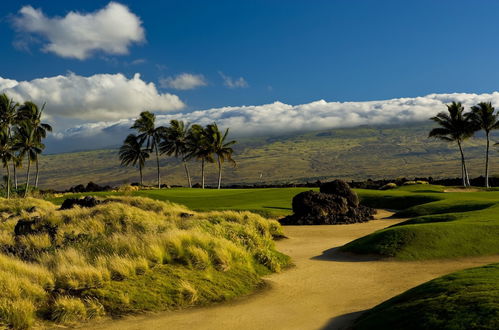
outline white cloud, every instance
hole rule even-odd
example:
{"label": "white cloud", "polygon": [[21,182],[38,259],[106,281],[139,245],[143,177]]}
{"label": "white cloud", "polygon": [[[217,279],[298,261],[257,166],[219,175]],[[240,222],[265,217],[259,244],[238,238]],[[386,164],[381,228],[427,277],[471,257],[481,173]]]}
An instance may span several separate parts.
{"label": "white cloud", "polygon": [[[491,102],[499,108],[499,91],[489,94],[431,94],[423,97],[405,98],[365,102],[327,102],[322,100],[300,105],[290,105],[279,102],[256,106],[226,107],[195,111],[188,113],[181,113],[162,115],[157,116],[158,124],[166,126],[172,118],[205,125],[216,121],[222,127],[230,127],[232,134],[236,136],[247,136],[266,135],[344,127],[351,127],[361,125],[393,124],[409,122],[426,121],[437,113],[446,109],[445,104],[454,101],[458,101],[469,107],[479,102]],[[61,133],[63,137],[74,137],[88,135],[89,130],[94,136],[100,132],[105,132],[107,137],[114,136],[116,144],[121,140],[133,121],[133,118],[114,122],[84,124]]]}
{"label": "white cloud", "polygon": [[115,2],[110,2],[107,6],[93,13],[81,13],[72,11],[63,17],[47,17],[40,9],[36,9],[31,6],[25,6],[20,9],[19,14],[13,21],[15,28],[26,36],[19,35],[14,44],[23,45],[34,35],[42,36],[47,41],[41,49],[46,52],[52,52],[62,57],[75,58],[82,60],[88,58],[96,51],[116,55],[127,54],[129,46],[133,43],[139,43],[145,41],[145,35],[140,18],[123,5]]}
{"label": "white cloud", "polygon": [[189,90],[208,85],[203,75],[199,74],[182,73],[174,77],[163,78],[159,80],[160,86],[164,88],[171,88],[179,90]]}
{"label": "white cloud", "polygon": [[137,73],[130,79],[121,74],[98,74],[86,77],[70,73],[66,75],[36,79],[29,81],[18,81],[0,78],[0,93],[5,92],[11,97],[20,102],[31,100],[38,104],[46,103],[46,115],[54,117],[62,117],[87,120],[88,121],[114,120],[133,117],[145,110],[156,111],[168,111],[179,110],[184,107],[184,103],[175,95],[167,93],[159,93],[154,83],[146,83]]}
{"label": "white cloud", "polygon": [[219,75],[221,76],[224,81],[224,85],[227,87],[232,89],[237,88],[244,88],[249,87],[249,85],[246,80],[242,77],[237,78],[233,78],[224,74],[223,72],[219,71]]}

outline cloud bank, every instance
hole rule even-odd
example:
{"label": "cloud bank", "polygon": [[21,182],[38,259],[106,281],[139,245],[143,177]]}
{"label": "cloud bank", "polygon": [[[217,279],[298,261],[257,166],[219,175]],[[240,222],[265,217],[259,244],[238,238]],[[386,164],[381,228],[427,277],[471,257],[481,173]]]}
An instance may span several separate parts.
{"label": "cloud bank", "polygon": [[179,90],[189,90],[208,85],[203,75],[199,74],[182,73],[174,77],[169,77],[160,79],[159,82],[160,86],[164,88],[171,88]]}
{"label": "cloud bank", "polygon": [[[242,137],[246,136],[273,135],[296,132],[364,125],[394,124],[426,121],[437,113],[446,109],[445,104],[455,101],[462,102],[467,108],[479,102],[491,102],[499,107],[499,91],[489,94],[431,94],[423,97],[405,98],[364,102],[329,102],[322,100],[300,105],[291,105],[280,102],[255,106],[226,107],[182,113],[157,115],[158,125],[167,125],[172,118],[205,125],[216,121],[222,127],[230,127],[232,135]],[[95,143],[105,140],[107,144],[94,146],[101,147],[119,144],[125,135],[129,133],[129,128],[133,122],[133,118],[116,121],[98,122],[79,125],[58,133],[57,137],[67,143],[88,137],[92,138]],[[99,136],[106,137],[99,140]]]}
{"label": "cloud bank", "polygon": [[130,80],[122,74],[98,74],[86,77],[71,73],[52,77],[36,79],[29,81],[17,81],[0,77],[0,93],[4,92],[18,102],[23,102],[27,100],[31,100],[40,105],[46,103],[46,115],[53,117],[60,117],[93,121],[116,120],[136,116],[143,110],[158,111],[171,111],[183,109],[184,104],[176,95],[158,92],[154,83],[147,83],[136,73]]}
{"label": "cloud bank", "polygon": [[140,18],[123,5],[115,2],[111,2],[105,7],[95,12],[85,14],[72,11],[63,17],[47,17],[40,9],[36,9],[31,6],[25,6],[20,9],[18,16],[13,19],[14,26],[20,34],[19,39],[15,44],[22,45],[29,42],[33,35],[40,36],[46,40],[42,50],[46,52],[50,52],[65,58],[74,58],[83,60],[91,56],[94,52],[99,51],[107,54],[118,55],[127,54],[130,44],[144,42],[145,34]]}

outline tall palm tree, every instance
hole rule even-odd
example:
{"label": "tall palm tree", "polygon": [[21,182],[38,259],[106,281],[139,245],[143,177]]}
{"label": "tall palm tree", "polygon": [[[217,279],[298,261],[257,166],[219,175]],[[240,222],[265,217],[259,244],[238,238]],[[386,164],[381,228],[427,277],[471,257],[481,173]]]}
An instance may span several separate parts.
{"label": "tall palm tree", "polygon": [[461,157],[461,165],[463,185],[465,187],[470,185],[469,178],[462,146],[463,141],[472,136],[474,132],[473,124],[472,126],[464,112],[464,108],[460,102],[453,102],[447,106],[448,112],[441,112],[430,119],[437,123],[440,127],[432,129],[429,134],[429,137],[433,137],[450,142],[456,142],[458,145]]}
{"label": "tall palm tree", "polygon": [[[15,102],[4,93],[0,94],[0,95],[0,128],[3,128],[7,130],[7,134],[9,139],[13,138],[12,137],[12,131],[13,127],[17,124],[18,120],[18,110],[19,104]],[[17,166],[16,162],[14,158],[12,158],[13,168],[13,173],[14,177],[15,187],[17,190]]]}
{"label": "tall palm tree", "polygon": [[7,172],[7,198],[10,199],[10,191],[11,189],[10,185],[11,179],[10,174],[9,163],[12,159],[14,155],[14,151],[9,134],[6,130],[0,130],[0,159],[2,163],[4,168],[6,168]]}
{"label": "tall palm tree", "polygon": [[182,121],[175,120],[171,120],[169,127],[165,128],[159,147],[160,153],[165,154],[169,156],[173,156],[177,158],[181,158],[183,163],[186,175],[189,188],[193,187],[192,186],[191,178],[187,164],[188,144],[188,137],[190,130],[190,124],[186,124]]}
{"label": "tall palm tree", "polygon": [[496,113],[494,108],[490,102],[482,102],[477,105],[471,107],[471,112],[466,115],[474,126],[475,130],[484,130],[486,135],[486,147],[485,170],[485,186],[489,189],[489,154],[490,136],[490,132],[495,129],[499,128],[499,114]]}
{"label": "tall palm tree", "polygon": [[157,169],[157,175],[158,187],[160,190],[161,186],[160,169],[158,145],[164,130],[163,126],[157,127],[155,125],[155,115],[149,111],[145,111],[140,114],[138,119],[134,123],[134,124],[131,128],[136,130],[141,134],[137,135],[141,145],[146,141],[146,149],[154,150],[156,155]]}
{"label": "tall palm tree", "polygon": [[125,166],[129,166],[131,163],[134,167],[137,163],[139,167],[140,179],[140,185],[143,186],[143,175],[142,170],[149,155],[149,150],[142,148],[142,144],[140,142],[140,138],[133,134],[129,134],[120,148],[119,153],[119,157],[121,161],[121,165]]}
{"label": "tall palm tree", "polygon": [[231,162],[235,167],[236,163],[233,159],[232,155],[235,151],[230,147],[237,142],[234,140],[226,142],[226,139],[229,132],[228,127],[223,135],[216,123],[214,123],[207,126],[206,131],[211,148],[213,151],[213,153],[217,155],[218,171],[218,189],[222,188],[221,187],[222,169],[222,164],[226,161]]}
{"label": "tall palm tree", "polygon": [[201,161],[201,166],[202,188],[203,190],[205,187],[205,162],[213,163],[214,162],[212,145],[209,142],[207,131],[201,126],[196,124],[191,126],[191,128],[187,137],[187,148],[188,152],[186,156],[186,160],[194,158]]}
{"label": "tall palm tree", "polygon": [[14,145],[14,149],[18,152],[21,158],[27,157],[27,170],[24,197],[27,197],[29,189],[30,175],[30,171],[31,163],[36,160],[39,154],[41,154],[45,146],[40,142],[36,136],[36,129],[27,122],[23,122],[17,127],[16,134],[16,141]]}
{"label": "tall palm tree", "polygon": [[[45,104],[40,108],[34,103],[30,101],[26,101],[19,109],[18,114],[19,121],[27,121],[34,131],[34,138],[42,145],[41,141],[47,136],[47,132],[52,132],[52,126],[46,123],[42,123],[41,119],[45,105]],[[34,187],[38,187],[39,171],[39,154],[36,154],[36,158],[34,159],[36,168],[35,181]]]}

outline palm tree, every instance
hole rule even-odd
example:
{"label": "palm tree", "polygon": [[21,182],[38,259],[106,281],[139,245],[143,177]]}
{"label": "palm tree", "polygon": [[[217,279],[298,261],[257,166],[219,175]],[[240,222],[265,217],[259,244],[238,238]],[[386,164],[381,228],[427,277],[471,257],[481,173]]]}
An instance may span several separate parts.
{"label": "palm tree", "polygon": [[192,125],[187,138],[187,150],[186,160],[194,158],[201,161],[201,166],[202,188],[203,190],[205,187],[205,175],[204,171],[206,162],[212,163],[214,162],[212,145],[210,144],[208,139],[207,132],[202,126],[198,125]]}
{"label": "palm tree", "polygon": [[24,197],[26,197],[28,193],[29,188],[30,174],[30,170],[31,162],[35,161],[42,152],[45,147],[38,139],[36,135],[36,129],[27,122],[23,122],[17,127],[16,134],[16,141],[14,145],[14,150],[18,151],[19,155],[21,159],[26,156],[28,161],[25,188]]}
{"label": "palm tree", "polygon": [[161,188],[160,170],[159,157],[158,146],[165,127],[155,127],[155,115],[148,111],[146,111],[141,113],[139,117],[131,128],[136,129],[139,133],[138,138],[141,145],[146,141],[146,149],[150,150],[154,150],[156,155],[157,169],[157,174],[158,188]]}
{"label": "palm tree", "polygon": [[7,198],[10,199],[10,189],[11,191],[10,182],[11,181],[10,174],[9,163],[12,159],[14,155],[13,147],[10,139],[9,134],[6,130],[0,130],[0,159],[4,167],[7,171]]}
{"label": "palm tree", "polygon": [[499,128],[499,114],[495,113],[495,109],[490,102],[482,102],[477,105],[471,107],[471,112],[466,115],[474,126],[475,130],[484,130],[486,135],[486,150],[485,173],[485,186],[489,189],[489,154],[490,134],[491,130]]}
{"label": "palm tree", "polygon": [[121,161],[121,165],[125,166],[129,166],[131,163],[134,167],[137,163],[139,167],[140,179],[140,185],[143,186],[143,177],[142,170],[145,165],[146,158],[149,158],[149,149],[143,149],[139,138],[134,134],[129,134],[120,148],[119,153],[119,157]]}
{"label": "palm tree", "polygon": [[189,188],[193,187],[192,186],[191,178],[187,164],[188,144],[188,138],[190,130],[190,124],[186,124],[182,121],[175,120],[171,120],[169,127],[165,128],[159,147],[161,154],[165,153],[169,156],[173,156],[177,158],[181,158],[183,163],[186,175]]}
{"label": "palm tree", "polygon": [[217,155],[218,171],[218,189],[222,188],[221,187],[222,169],[222,165],[226,160],[230,162],[235,166],[236,162],[233,160],[232,155],[235,151],[230,147],[237,142],[234,140],[227,142],[225,141],[229,132],[228,127],[223,135],[216,123],[212,124],[207,126],[206,130],[209,142],[213,151]]}
{"label": "palm tree", "polygon": [[[18,120],[18,110],[19,104],[15,102],[4,93],[0,94],[0,129],[6,129],[9,140],[12,138],[12,128],[17,124]],[[14,177],[15,187],[17,190],[17,175],[16,171],[17,165],[15,159],[11,158],[13,165],[13,173]]]}
{"label": "palm tree", "polygon": [[429,134],[429,137],[433,137],[450,142],[457,142],[461,157],[461,165],[463,185],[465,187],[470,185],[465,159],[462,147],[463,141],[473,135],[474,131],[473,125],[471,125],[466,115],[463,114],[464,108],[461,103],[452,102],[447,108],[448,112],[441,112],[430,119],[437,123],[440,127],[432,129]]}
{"label": "palm tree", "polygon": [[[41,118],[45,105],[40,108],[33,102],[27,101],[20,107],[18,113],[18,117],[20,121],[27,121],[34,131],[34,138],[41,144],[42,139],[46,138],[48,132],[52,132],[52,128],[51,125],[41,122]],[[38,187],[39,171],[39,158],[37,153],[35,159],[34,159],[36,167],[35,183],[34,187]]]}

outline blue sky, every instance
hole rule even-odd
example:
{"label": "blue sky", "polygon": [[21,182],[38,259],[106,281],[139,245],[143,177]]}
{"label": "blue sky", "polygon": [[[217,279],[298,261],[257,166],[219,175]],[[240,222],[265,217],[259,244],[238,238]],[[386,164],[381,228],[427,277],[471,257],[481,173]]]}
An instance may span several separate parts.
{"label": "blue sky", "polygon": [[[48,41],[47,32],[30,32],[26,22],[17,25],[13,22],[23,16],[18,11],[26,5],[41,10],[46,19],[64,18],[71,10],[83,15],[103,10],[110,1],[34,1],[9,1],[2,4],[2,17],[0,23],[0,77],[19,82],[71,73],[84,77],[102,74],[122,74],[130,80],[136,72],[145,83],[154,83],[158,94],[176,95],[184,104],[160,111],[190,112],[196,110],[233,106],[271,104],[276,101],[289,105],[305,104],[319,100],[356,102],[452,93],[491,93],[498,90],[499,58],[499,1],[387,1],[377,0],[355,1],[256,1],[118,1],[140,20],[140,26],[145,36],[144,40],[126,44],[127,54],[115,54],[95,48],[83,59],[65,57],[55,52],[42,50]],[[74,125],[118,118],[111,116],[66,116],[60,110],[52,116],[66,129]],[[189,90],[179,90],[166,85],[179,74],[193,75],[203,80],[201,85]],[[244,83],[229,88],[223,77]],[[104,105],[99,111],[107,111]]]}

